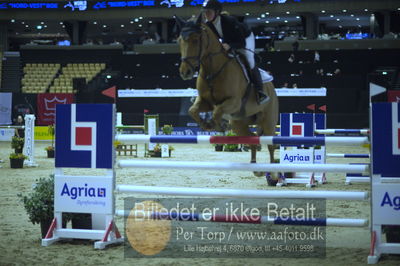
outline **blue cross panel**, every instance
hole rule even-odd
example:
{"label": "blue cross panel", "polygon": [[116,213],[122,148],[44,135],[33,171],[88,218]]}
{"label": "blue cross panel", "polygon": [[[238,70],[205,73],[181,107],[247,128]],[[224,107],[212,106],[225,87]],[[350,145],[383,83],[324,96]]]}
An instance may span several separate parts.
{"label": "blue cross panel", "polygon": [[400,103],[374,103],[372,107],[372,162],[372,166],[373,174],[385,177],[400,177]]}
{"label": "blue cross panel", "polygon": [[[324,129],[326,129],[326,114],[322,114],[318,113],[316,114],[314,114],[315,124],[315,129],[319,130]],[[322,136],[324,134],[315,134],[318,136]]]}
{"label": "blue cross panel", "polygon": [[85,168],[113,168],[114,158],[114,150],[113,146],[114,136],[114,106],[111,104],[73,104],[69,105],[57,105],[56,110],[56,124],[55,167]]}
{"label": "blue cross panel", "polygon": [[[299,137],[310,137],[314,136],[314,114],[308,113],[309,114],[286,113],[282,113],[280,117],[280,126],[281,124],[280,132],[281,136],[290,137],[288,136]],[[293,145],[285,145],[288,146],[295,146]]]}

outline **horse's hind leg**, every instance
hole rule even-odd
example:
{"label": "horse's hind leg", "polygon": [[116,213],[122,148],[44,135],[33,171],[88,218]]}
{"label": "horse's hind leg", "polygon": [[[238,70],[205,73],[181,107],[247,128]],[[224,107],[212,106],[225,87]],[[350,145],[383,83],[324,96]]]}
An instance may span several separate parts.
{"label": "horse's hind leg", "polygon": [[[253,136],[256,135],[252,133],[249,128],[248,124],[243,122],[243,121],[238,120],[235,120],[231,121],[232,130],[239,136]],[[251,163],[256,163],[257,145],[250,145],[251,155]],[[253,172],[255,176],[263,176],[266,174],[263,172]]]}
{"label": "horse's hind leg", "polygon": [[[270,104],[264,112],[264,116],[261,119],[259,124],[257,125],[263,130],[262,134],[268,136],[272,136],[276,135],[276,127],[278,120],[278,102],[271,101],[269,104]],[[278,174],[276,173],[272,173],[269,175],[267,175],[267,180],[269,185],[275,185],[278,181]],[[274,163],[275,162],[274,153],[275,149],[277,148],[276,145],[268,145],[268,149],[269,153],[270,163]]]}

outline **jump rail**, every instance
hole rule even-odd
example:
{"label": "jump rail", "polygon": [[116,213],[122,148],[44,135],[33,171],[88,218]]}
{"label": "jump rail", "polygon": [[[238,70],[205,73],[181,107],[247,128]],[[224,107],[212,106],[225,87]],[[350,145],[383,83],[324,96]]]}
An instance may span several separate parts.
{"label": "jump rail", "polygon": [[314,131],[316,132],[314,133],[321,134],[331,135],[338,134],[353,134],[364,135],[368,135],[370,134],[370,130],[368,129],[318,129]]}
{"label": "jump rail", "polygon": [[143,129],[146,127],[143,125],[120,125],[118,126],[114,126],[118,129]]}
{"label": "jump rail", "polygon": [[333,153],[329,153],[328,152],[327,157],[336,158],[370,158],[370,154],[349,154]]}
{"label": "jump rail", "polygon": [[21,126],[7,125],[0,125],[0,128],[5,128],[10,129],[14,128],[15,129],[25,129],[25,126]]}
{"label": "jump rail", "polygon": [[231,223],[264,224],[287,225],[317,226],[356,227],[363,227],[368,225],[368,220],[364,219],[333,218],[320,218],[299,220],[299,219],[277,217],[265,216],[237,216],[215,215],[211,217],[206,217],[202,214],[192,213],[164,212],[142,212],[144,211],[133,212],[122,210],[117,210],[114,214],[117,216],[129,217],[152,220],[167,220],[188,221],[195,222],[199,221],[204,222],[218,222]]}
{"label": "jump rail", "polygon": [[267,190],[257,190],[235,189],[202,188],[178,187],[159,187],[145,186],[123,185],[116,185],[116,193],[127,193],[150,194],[184,196],[220,197],[225,198],[277,198],[284,199],[288,198],[293,199],[303,198],[312,199],[341,200],[367,200],[369,196],[368,192],[354,192],[332,191],[300,191],[302,190],[295,191]]}
{"label": "jump rail", "polygon": [[138,134],[118,134],[115,139],[122,142],[129,144],[159,143],[194,144],[249,144],[258,145],[260,144],[273,145],[277,144],[288,145],[360,145],[369,143],[368,137],[327,137],[323,136],[313,137],[292,137],[270,136],[256,136],[252,137],[232,136],[186,136],[156,135],[154,136]]}
{"label": "jump rail", "polygon": [[184,161],[138,160],[118,160],[117,165],[122,168],[147,168],[168,169],[172,169],[215,170],[240,171],[255,171],[278,172],[319,172],[364,173],[369,173],[369,166],[367,165],[332,164],[266,164],[244,163],[218,162],[206,162]]}

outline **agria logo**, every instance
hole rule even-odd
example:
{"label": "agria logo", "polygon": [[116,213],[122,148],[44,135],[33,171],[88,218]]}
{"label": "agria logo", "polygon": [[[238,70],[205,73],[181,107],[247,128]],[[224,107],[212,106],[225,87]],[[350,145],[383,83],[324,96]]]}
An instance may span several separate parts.
{"label": "agria logo", "polygon": [[400,209],[400,196],[394,196],[391,197],[389,193],[387,192],[386,192],[383,198],[381,203],[381,207],[384,207],[386,205],[392,207],[393,207],[394,210],[399,211]]}
{"label": "agria logo", "polygon": [[106,196],[106,188],[102,187],[97,188],[93,187],[89,187],[87,183],[86,183],[82,186],[78,187],[74,186],[69,187],[67,183],[64,183],[62,190],[60,195],[63,196],[65,195],[69,197],[74,200],[78,198],[79,197],[86,197],[93,198],[98,197],[105,198]]}
{"label": "agria logo", "polygon": [[57,105],[56,114],[56,157],[55,161],[56,167],[93,168],[112,168],[113,162],[114,116],[114,107],[110,104],[73,104],[69,105]]}

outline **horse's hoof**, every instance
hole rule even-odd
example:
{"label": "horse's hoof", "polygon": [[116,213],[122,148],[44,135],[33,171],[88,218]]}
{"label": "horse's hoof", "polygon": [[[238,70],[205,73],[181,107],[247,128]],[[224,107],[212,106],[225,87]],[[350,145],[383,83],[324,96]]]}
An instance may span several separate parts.
{"label": "horse's hoof", "polygon": [[272,175],[270,174],[272,173],[267,172],[266,174],[266,178],[268,186],[276,186],[278,182],[278,179],[274,179]]}
{"label": "horse's hoof", "polygon": [[265,172],[260,172],[254,171],[253,174],[258,177],[263,177],[265,174]]}
{"label": "horse's hoof", "polygon": [[210,122],[205,122],[201,123],[200,127],[204,130],[206,131],[210,131],[214,129],[214,127],[212,123]]}
{"label": "horse's hoof", "polygon": [[220,124],[220,128],[224,131],[227,131],[229,128],[229,121],[224,119],[223,119]]}

